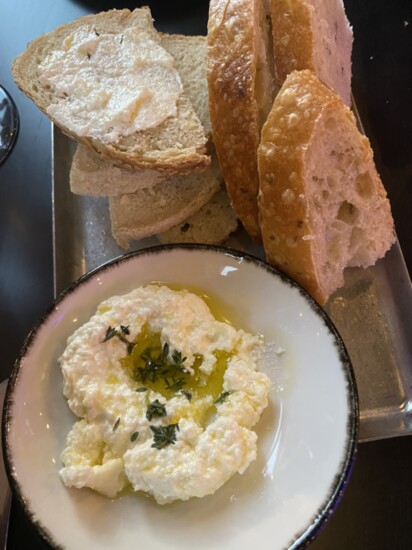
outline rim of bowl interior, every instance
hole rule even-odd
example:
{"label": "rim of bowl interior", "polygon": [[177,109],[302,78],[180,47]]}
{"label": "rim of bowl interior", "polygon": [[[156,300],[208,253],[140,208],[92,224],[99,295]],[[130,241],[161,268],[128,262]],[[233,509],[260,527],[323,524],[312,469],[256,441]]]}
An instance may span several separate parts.
{"label": "rim of bowl interior", "polygon": [[6,471],[13,494],[29,520],[46,543],[55,550],[62,549],[45,526],[38,520],[24,496],[24,490],[13,474],[13,464],[8,438],[12,417],[13,393],[19,377],[21,364],[35,339],[40,328],[53,312],[55,307],[97,274],[138,257],[153,254],[178,250],[211,252],[244,260],[256,265],[277,277],[290,286],[296,288],[310,306],[322,319],[333,336],[342,369],[345,375],[348,396],[349,412],[344,458],[326,497],[313,519],[288,543],[287,549],[294,550],[305,548],[316,538],[340,501],[349,480],[356,454],[359,423],[359,404],[358,395],[353,367],[345,345],[338,331],[326,312],[302,286],[277,268],[258,258],[247,253],[222,246],[185,243],[179,244],[168,244],[153,246],[126,253],[100,265],[81,276],[63,291],[59,295],[35,324],[27,336],[12,369],[5,395],[2,423],[2,444]]}

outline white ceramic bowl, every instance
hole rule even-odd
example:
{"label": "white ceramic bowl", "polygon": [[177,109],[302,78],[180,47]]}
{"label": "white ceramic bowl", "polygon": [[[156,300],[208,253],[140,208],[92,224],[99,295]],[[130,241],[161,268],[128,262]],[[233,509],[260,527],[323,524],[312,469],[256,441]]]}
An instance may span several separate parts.
{"label": "white ceramic bowl", "polygon": [[[299,287],[275,269],[245,254],[216,247],[180,245],[153,248],[126,255],[84,276],[61,296],[29,335],[10,379],[5,402],[3,431],[7,470],[13,491],[42,536],[54,548],[99,550],[110,549],[148,548],[152,550],[205,548],[246,550],[255,547],[266,549],[296,548],[312,540],[335,506],[346,484],[355,452],[358,419],[357,396],[353,372],[343,343],[323,310]],[[74,419],[62,394],[62,377],[57,360],[64,349],[67,337],[91,316],[100,302],[110,296],[127,292],[140,285],[154,281],[160,281],[202,291],[214,298],[228,314],[236,327],[263,334],[267,340],[276,342],[274,349],[285,348],[285,353],[273,353],[271,376],[274,382],[269,404],[258,425],[258,457],[243,476],[236,475],[214,495],[161,507],[151,499],[130,495],[112,501],[88,490],[67,489],[59,479],[60,456]]]}

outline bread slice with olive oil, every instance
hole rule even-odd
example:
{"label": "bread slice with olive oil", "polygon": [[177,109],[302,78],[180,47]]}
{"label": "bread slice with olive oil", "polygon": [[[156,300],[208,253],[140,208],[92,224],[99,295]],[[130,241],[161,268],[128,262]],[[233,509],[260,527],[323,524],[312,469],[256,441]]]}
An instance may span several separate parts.
{"label": "bread slice with olive oil", "polygon": [[210,158],[206,153],[207,137],[190,101],[184,92],[173,58],[161,45],[161,38],[154,28],[149,8],[133,10],[113,10],[80,18],[34,40],[23,53],[14,60],[12,71],[16,83],[63,132],[102,157],[144,169],[160,170],[170,175],[189,172],[210,165]]}
{"label": "bread slice with olive oil", "polygon": [[[144,169],[134,168],[126,164],[104,159],[79,144],[73,158],[70,175],[70,186],[73,193],[81,195],[96,196],[110,196],[134,192],[139,189],[151,187],[169,178],[167,173],[152,169]],[[207,136],[211,133],[208,105],[208,95],[206,75],[206,36],[196,36],[171,35],[160,33],[162,46],[173,56],[176,62],[176,67],[181,77],[185,93],[191,102]]]}
{"label": "bread slice with olive oil", "polygon": [[345,106],[340,97],[320,81],[313,72],[307,70],[290,73],[275,100],[272,109],[262,130],[262,137],[258,152],[260,180],[259,209],[264,248],[268,260],[297,280],[320,304],[324,304],[335,290],[344,284],[344,268],[356,266],[366,268],[382,257],[395,241],[394,224],[386,192],[375,167],[369,140],[359,132],[353,113]]}

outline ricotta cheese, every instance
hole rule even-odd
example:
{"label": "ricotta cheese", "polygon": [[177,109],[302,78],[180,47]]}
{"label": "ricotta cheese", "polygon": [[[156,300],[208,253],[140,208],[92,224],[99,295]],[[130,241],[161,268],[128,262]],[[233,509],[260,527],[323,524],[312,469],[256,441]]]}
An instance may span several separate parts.
{"label": "ricotta cheese", "polygon": [[166,286],[154,284],[138,288],[125,295],[112,297],[101,304],[93,317],[70,337],[60,361],[64,379],[64,393],[71,409],[79,418],[68,435],[66,448],[62,454],[63,467],[59,474],[66,485],[79,488],[88,487],[112,498],[128,487],[151,494],[159,504],[212,494],[237,472],[243,473],[256,456],[256,434],[252,429],[267,405],[270,382],[266,375],[257,371],[257,363],[262,345],[261,338],[216,320],[205,302],[198,296],[185,290],[175,291]]}
{"label": "ricotta cheese", "polygon": [[106,141],[118,141],[120,137],[157,126],[167,118],[176,115],[177,109],[176,102],[183,89],[179,73],[175,68],[174,58],[161,46],[155,36],[136,27],[126,28],[122,34],[99,33],[89,25],[79,28],[64,40],[60,49],[54,49],[38,66],[40,82],[52,89],[58,99],[47,108],[47,113],[71,131],[81,136],[86,136]]}

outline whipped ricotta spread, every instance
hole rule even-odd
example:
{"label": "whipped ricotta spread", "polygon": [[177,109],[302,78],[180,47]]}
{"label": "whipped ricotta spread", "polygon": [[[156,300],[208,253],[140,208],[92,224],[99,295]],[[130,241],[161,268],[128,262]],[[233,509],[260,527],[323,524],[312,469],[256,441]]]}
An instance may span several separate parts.
{"label": "whipped ricotta spread", "polygon": [[157,126],[169,117],[176,116],[177,110],[177,100],[183,88],[179,73],[175,67],[175,60],[158,42],[155,35],[135,27],[126,28],[122,34],[99,33],[91,26],[83,26],[65,38],[60,48],[54,50],[38,65],[39,77],[42,84],[51,88],[56,99],[46,110],[57,121],[76,134],[111,142],[118,141],[120,137]]}
{"label": "whipped ricotta spread", "polygon": [[176,291],[162,285],[151,284],[134,290],[126,295],[112,297],[101,304],[93,317],[70,337],[60,361],[64,379],[64,393],[71,409],[79,418],[68,435],[59,476],[68,487],[89,487],[111,498],[127,488],[152,494],[159,504],[212,494],[237,472],[243,473],[257,455],[257,434],[251,430],[267,405],[270,380],[265,374],[257,371],[258,358],[263,344],[262,339],[216,319],[203,299],[185,290]]}

